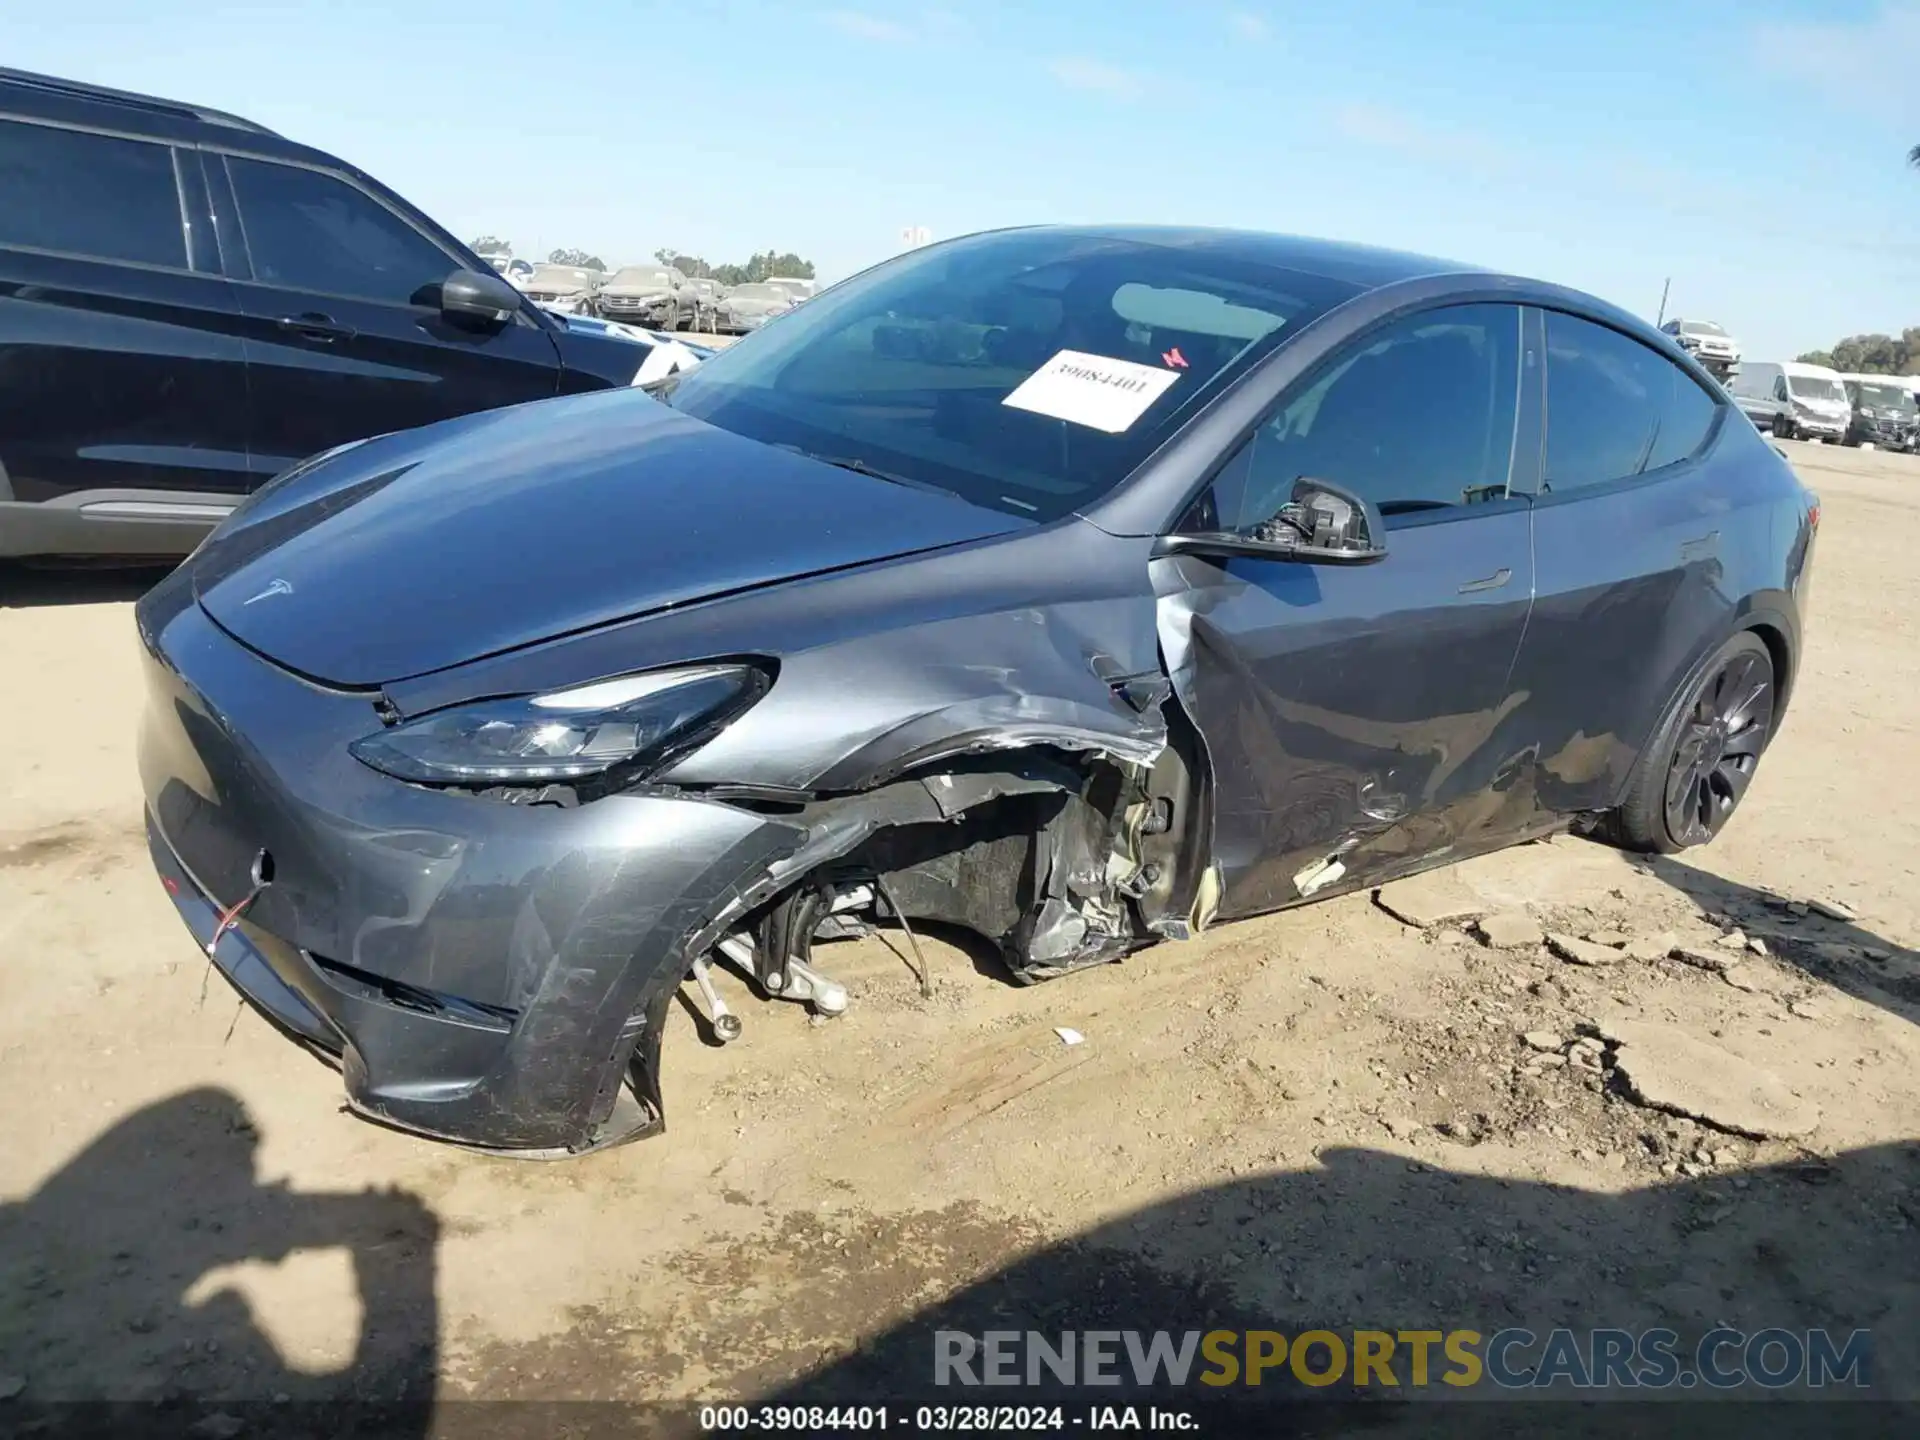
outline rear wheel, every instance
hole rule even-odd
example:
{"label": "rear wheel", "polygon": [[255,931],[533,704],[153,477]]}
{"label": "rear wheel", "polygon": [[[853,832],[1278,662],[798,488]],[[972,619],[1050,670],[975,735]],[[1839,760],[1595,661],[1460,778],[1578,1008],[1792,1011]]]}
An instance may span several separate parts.
{"label": "rear wheel", "polygon": [[1640,759],[1626,801],[1609,820],[1613,839],[1629,848],[1663,854],[1707,843],[1720,832],[1746,792],[1771,733],[1775,706],[1775,676],[1770,652],[1756,634],[1742,631],[1723,646]]}

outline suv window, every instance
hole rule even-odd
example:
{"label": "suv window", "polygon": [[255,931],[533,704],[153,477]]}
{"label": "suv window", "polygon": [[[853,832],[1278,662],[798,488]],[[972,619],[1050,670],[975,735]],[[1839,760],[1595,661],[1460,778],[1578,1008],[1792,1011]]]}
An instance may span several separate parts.
{"label": "suv window", "polygon": [[1559,493],[1634,477],[1682,461],[1696,452],[1707,437],[1717,412],[1717,402],[1678,366],[1639,341],[1604,326],[1557,312],[1546,314],[1547,360],[1547,429],[1544,492]]}
{"label": "suv window", "polygon": [[14,121],[0,121],[0,243],[137,263],[187,268],[181,207],[170,148],[166,145]]}
{"label": "suv window", "polygon": [[1377,504],[1391,529],[1393,517],[1466,505],[1506,496],[1517,411],[1521,314],[1519,307],[1495,304],[1447,307],[1407,317],[1368,337],[1281,406],[1237,452],[1213,483],[1214,515],[1203,521],[1204,528],[1244,529],[1268,520],[1291,498],[1294,481],[1307,476],[1340,484]]}
{"label": "suv window", "polygon": [[256,280],[289,288],[401,304],[434,304],[438,287],[457,266],[457,261],[398,216],[354,186],[322,172],[230,155],[227,160]]}

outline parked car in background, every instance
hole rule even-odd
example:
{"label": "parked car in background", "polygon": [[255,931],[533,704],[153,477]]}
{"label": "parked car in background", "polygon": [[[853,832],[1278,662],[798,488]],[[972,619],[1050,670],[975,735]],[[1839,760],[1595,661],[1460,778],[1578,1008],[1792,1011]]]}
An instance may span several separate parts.
{"label": "parked car in background", "polygon": [[764,283],[779,287],[792,295],[796,303],[812,298],[817,291],[817,284],[812,278],[773,276],[768,278]]}
{"label": "parked car in background", "polygon": [[738,335],[757,330],[768,321],[792,310],[797,303],[792,293],[785,288],[766,282],[735,285],[720,303],[716,312],[715,328],[717,333]]}
{"label": "parked car in background", "polygon": [[1736,341],[1716,322],[1675,319],[1666,322],[1661,328],[1684,350],[1695,357],[1715,378],[1725,381],[1737,372],[1741,359],[1740,349]]}
{"label": "parked car in background", "polygon": [[501,273],[518,289],[524,291],[530,284],[535,268],[532,262],[518,257],[508,259]]}
{"label": "parked car in background", "polygon": [[525,282],[525,292],[530,299],[548,309],[568,313],[591,313],[596,295],[604,280],[603,272],[575,266],[543,263],[535,266]]}
{"label": "parked car in background", "polygon": [[1843,440],[1850,445],[1904,452],[1915,449],[1917,416],[1914,393],[1903,377],[1844,373],[1842,382],[1851,407],[1850,424]]}
{"label": "parked car in background", "polygon": [[686,280],[685,289],[693,296],[695,315],[695,328],[705,331],[711,331],[715,323],[719,304],[728,293],[727,287],[711,277],[692,277]]}
{"label": "parked car in background", "polygon": [[591,312],[603,318],[666,330],[691,328],[695,307],[693,299],[686,291],[686,278],[675,266],[639,265],[618,268],[595,293]]}
{"label": "parked car in background", "polygon": [[1852,409],[1839,373],[1829,368],[1791,362],[1753,362],[1742,366],[1730,389],[1741,410],[1759,427],[1782,439],[1796,438],[1833,441],[1844,440],[1852,420]]}
{"label": "parked car in background", "polygon": [[346,163],[225,112],[24,72],[0,70],[0,557],[180,557],[265,481],[305,458],[374,435],[555,394],[631,384],[645,352],[605,336],[567,333],[440,226],[376,180]]}
{"label": "parked car in background", "polygon": [[1229,921],[1355,890],[1580,824],[1639,851],[1671,852],[1713,840],[1743,800],[1794,692],[1820,505],[1698,365],[1633,316],[1572,290],[1372,248],[1249,234],[1119,227],[1014,229],[910,250],[664,384],[659,405],[591,395],[379,438],[277,484],[137,606],[148,693],[139,748],[152,862],[200,952],[285,1031],[336,1058],[352,1110],[412,1132],[523,1154],[574,1155],[660,1130],[662,1033],[677,996],[706,1005],[711,1037],[738,1036],[709,971],[736,966],[755,994],[842,1014],[853,998],[830,974],[832,941],[890,922],[965,927],[1023,982],[1046,981]]}

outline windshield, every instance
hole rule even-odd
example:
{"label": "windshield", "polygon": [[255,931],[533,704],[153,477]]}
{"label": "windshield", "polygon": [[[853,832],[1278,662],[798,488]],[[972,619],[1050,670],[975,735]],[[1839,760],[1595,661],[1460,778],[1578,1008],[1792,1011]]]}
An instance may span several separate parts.
{"label": "windshield", "polygon": [[1727,332],[1717,324],[1710,322],[1684,322],[1681,328],[1683,333],[1719,337],[1724,337]]}
{"label": "windshield", "polygon": [[1875,408],[1895,409],[1904,412],[1914,412],[1915,406],[1913,394],[1896,383],[1890,382],[1858,382],[1858,398],[1856,403]]}
{"label": "windshield", "polygon": [[663,288],[671,288],[672,281],[670,273],[664,269],[645,267],[625,267],[616,272],[609,283],[614,286],[637,287],[649,286]]}
{"label": "windshield", "polygon": [[1038,519],[1058,518],[1104,495],[1284,336],[1355,293],[1350,285],[1174,247],[1054,231],[1011,231],[907,253],[799,307],[753,342],[727,351],[680,377],[668,403],[735,433],[949,491],[973,503]]}
{"label": "windshield", "polygon": [[1822,377],[1789,376],[1789,385],[1793,394],[1802,398],[1839,401],[1845,404],[1846,398],[1842,385],[1836,380]]}
{"label": "windshield", "polygon": [[571,289],[586,288],[592,284],[592,273],[582,268],[542,264],[534,268],[531,279],[537,287],[555,289]]}
{"label": "windshield", "polygon": [[791,298],[788,292],[779,287],[762,283],[751,283],[734,286],[730,292],[730,298],[741,299],[757,299],[786,300]]}

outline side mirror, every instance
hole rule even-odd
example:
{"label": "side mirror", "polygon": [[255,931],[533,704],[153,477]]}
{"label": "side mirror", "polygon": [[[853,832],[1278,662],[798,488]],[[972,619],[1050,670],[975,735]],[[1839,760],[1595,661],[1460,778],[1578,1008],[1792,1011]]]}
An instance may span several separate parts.
{"label": "side mirror", "polygon": [[1158,555],[1189,554],[1222,558],[1245,557],[1319,564],[1366,564],[1385,558],[1384,524],[1376,505],[1345,488],[1326,481],[1302,478],[1294,484],[1292,499],[1272,518],[1244,530],[1174,534],[1162,538],[1155,550]]}
{"label": "side mirror", "polygon": [[443,314],[499,323],[510,319],[522,306],[522,294],[501,276],[490,271],[484,274],[459,268],[442,283],[440,304]]}

